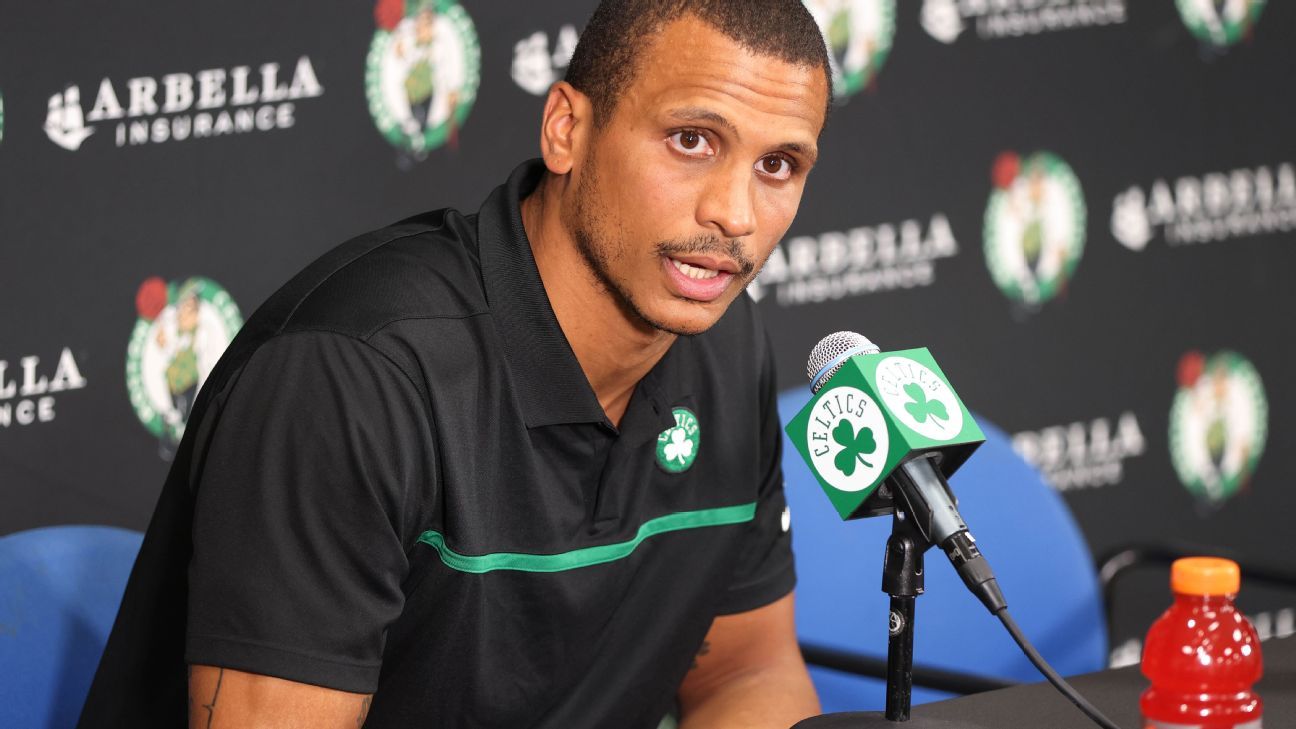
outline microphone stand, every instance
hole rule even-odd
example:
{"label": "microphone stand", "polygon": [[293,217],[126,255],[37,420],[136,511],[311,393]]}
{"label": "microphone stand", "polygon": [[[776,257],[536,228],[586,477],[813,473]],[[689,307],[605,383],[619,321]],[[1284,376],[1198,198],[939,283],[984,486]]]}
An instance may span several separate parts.
{"label": "microphone stand", "polygon": [[[883,567],[882,590],[890,596],[885,714],[870,712],[851,712],[814,717],[795,724],[793,729],[882,729],[903,722],[910,729],[959,729],[963,726],[936,719],[910,718],[913,677],[913,652],[915,599],[924,592],[924,553],[932,546],[905,508],[905,499],[901,496],[894,501],[892,532],[887,541]],[[891,484],[885,484],[877,494],[884,499],[890,498]]]}
{"label": "microphone stand", "polygon": [[913,671],[913,652],[915,601],[924,591],[924,554],[932,545],[898,504],[893,513],[893,528],[886,545],[883,569],[882,588],[890,597],[885,717],[890,722],[907,722],[910,718]]}
{"label": "microphone stand", "polygon": [[[882,590],[890,596],[886,696],[885,713],[871,712],[851,712],[813,717],[800,722],[791,729],[883,729],[904,722],[908,729],[963,729],[969,725],[921,717],[910,719],[913,677],[913,652],[915,599],[924,592],[924,553],[933,546],[907,510],[907,501],[900,491],[888,483],[879,488],[878,497],[892,502],[892,532],[887,541],[883,567]],[[883,515],[886,511],[878,511],[871,515]]]}

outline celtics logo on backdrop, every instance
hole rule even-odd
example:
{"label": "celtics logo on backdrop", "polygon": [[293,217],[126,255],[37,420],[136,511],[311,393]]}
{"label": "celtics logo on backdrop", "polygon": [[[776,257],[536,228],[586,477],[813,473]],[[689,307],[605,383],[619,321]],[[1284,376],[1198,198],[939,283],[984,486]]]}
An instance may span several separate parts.
{"label": "celtics logo on backdrop", "polygon": [[141,422],[161,443],[164,455],[170,456],[182,436],[198,390],[243,323],[239,308],[227,292],[214,281],[199,276],[169,283],[156,276],[143,282],[136,295],[136,306],[139,317],[132,333],[127,356],[127,383],[130,400]]}
{"label": "celtics logo on backdrop", "polygon": [[672,412],[676,424],[660,433],[657,440],[656,454],[658,465],[669,473],[678,473],[688,470],[696,459],[700,446],[700,427],[696,415],[689,409],[682,407],[675,407]]}
{"label": "celtics logo on backdrop", "polygon": [[365,80],[369,109],[378,129],[390,143],[418,158],[448,142],[453,144],[475,101],[480,75],[480,47],[472,20],[462,6],[452,0],[379,0],[375,9],[377,26],[367,58]]}
{"label": "celtics logo on backdrop", "polygon": [[1037,152],[1024,157],[1005,151],[996,161],[993,170],[994,188],[985,213],[984,242],[988,268],[995,283],[1007,297],[1029,307],[1041,306],[1064,290],[1082,257],[1085,241],[1086,209],[1080,184],[1070,167],[1060,158],[1048,152]]}
{"label": "celtics logo on backdrop", "polygon": [[839,100],[843,100],[865,88],[878,73],[890,52],[895,31],[895,0],[803,0],[824,34],[832,68],[834,95]]}
{"label": "celtics logo on backdrop", "polygon": [[840,491],[852,492],[861,491],[873,485],[883,473],[889,452],[889,434],[884,417],[877,403],[866,392],[851,386],[841,386],[833,389],[820,400],[811,416],[806,434],[806,443],[813,465],[823,479]]}
{"label": "celtics logo on backdrop", "polygon": [[1220,47],[1231,46],[1247,37],[1258,20],[1267,0],[1176,0],[1176,5],[1184,23],[1191,33],[1203,42]]}
{"label": "celtics logo on backdrop", "polygon": [[1239,353],[1223,351],[1207,356],[1199,352],[1189,352],[1182,357],[1178,367],[1179,388],[1171,407],[1169,437],[1172,462],[1181,481],[1192,494],[1208,504],[1219,504],[1229,499],[1248,483],[1263,452],[1267,435],[1268,407],[1261,379],[1253,365]]}

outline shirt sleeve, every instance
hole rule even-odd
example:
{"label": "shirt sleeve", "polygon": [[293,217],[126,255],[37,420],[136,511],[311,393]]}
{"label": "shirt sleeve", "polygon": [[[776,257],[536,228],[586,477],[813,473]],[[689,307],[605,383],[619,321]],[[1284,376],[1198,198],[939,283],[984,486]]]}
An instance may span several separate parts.
{"label": "shirt sleeve", "polygon": [[234,380],[217,398],[200,428],[191,481],[194,490],[193,555],[190,565],[186,659],[189,664],[215,665],[353,692],[370,693],[377,688],[386,628],[403,610],[402,582],[408,570],[405,535],[412,532],[410,504],[435,470],[430,467],[431,427],[420,392],[395,364],[362,340],[320,331],[280,334],[260,346]]}
{"label": "shirt sleeve", "polygon": [[755,517],[747,527],[746,542],[726,594],[718,610],[719,615],[749,611],[768,604],[792,592],[796,581],[781,463],[783,436],[777,405],[777,383],[773,360],[773,350],[767,335],[763,333],[765,347],[759,384],[761,401],[760,414],[760,481]]}

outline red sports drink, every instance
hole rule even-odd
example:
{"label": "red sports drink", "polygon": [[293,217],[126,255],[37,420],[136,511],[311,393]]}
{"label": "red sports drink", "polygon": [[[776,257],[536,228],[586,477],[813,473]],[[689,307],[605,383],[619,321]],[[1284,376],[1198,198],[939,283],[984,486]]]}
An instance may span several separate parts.
{"label": "red sports drink", "polygon": [[1251,688],[1262,675],[1261,647],[1255,630],[1246,617],[1235,608],[1234,599],[1240,587],[1239,565],[1229,560],[1210,558],[1185,558],[1173,563],[1171,583],[1175,603],[1150,627],[1143,653],[1142,672],[1152,683],[1140,700],[1145,729],[1261,729],[1262,701]]}

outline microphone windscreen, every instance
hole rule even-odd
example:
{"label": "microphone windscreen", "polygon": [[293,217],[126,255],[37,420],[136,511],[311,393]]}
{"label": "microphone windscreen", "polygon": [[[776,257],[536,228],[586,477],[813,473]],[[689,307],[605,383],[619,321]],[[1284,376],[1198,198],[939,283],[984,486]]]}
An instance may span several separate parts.
{"label": "microphone windscreen", "polygon": [[878,347],[861,334],[850,331],[840,331],[826,336],[812,349],[807,362],[807,376],[811,383],[811,392],[815,393],[840,369],[849,358],[858,354],[875,353],[880,351]]}

